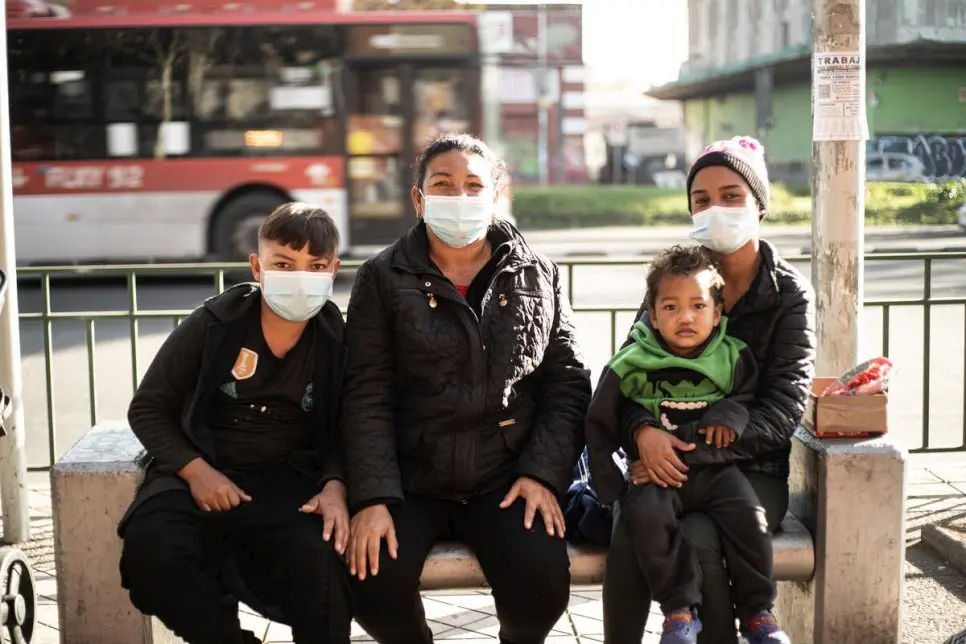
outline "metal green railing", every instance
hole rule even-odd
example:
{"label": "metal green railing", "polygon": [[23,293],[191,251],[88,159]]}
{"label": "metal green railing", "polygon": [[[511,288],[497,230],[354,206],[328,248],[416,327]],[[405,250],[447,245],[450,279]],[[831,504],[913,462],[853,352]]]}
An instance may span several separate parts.
{"label": "metal green railing", "polygon": [[[54,384],[54,324],[63,321],[84,323],[89,391],[90,424],[96,424],[99,419],[97,394],[96,329],[98,322],[108,320],[127,320],[129,325],[132,387],[137,387],[139,370],[138,346],[140,321],[170,319],[173,329],[191,310],[141,310],[138,303],[139,280],[163,277],[194,277],[211,279],[216,293],[225,289],[227,275],[248,270],[247,264],[207,264],[124,265],[71,267],[31,267],[18,270],[20,279],[40,279],[41,310],[37,312],[21,312],[21,322],[42,324],[47,414],[48,454],[50,464],[58,459],[56,399]],[[963,305],[966,320],[966,297],[933,297],[933,268],[936,261],[966,260],[966,252],[933,254],[919,253],[873,254],[866,257],[867,262],[921,262],[923,267],[922,297],[866,300],[865,307],[879,307],[882,311],[882,354],[889,355],[892,310],[899,307],[923,307],[923,370],[922,445],[912,451],[948,452],[966,450],[966,394],[963,403],[963,440],[957,447],[930,447],[931,328],[932,310],[935,306]],[[121,278],[126,280],[127,310],[61,312],[52,310],[51,292],[53,280],[66,277]],[[596,313],[609,315],[610,345],[613,351],[622,340],[626,330],[618,328],[618,315],[636,313],[638,305],[613,307],[577,302],[574,284],[580,269],[643,266],[644,258],[630,259],[565,259],[559,263],[566,276],[567,291],[576,314]],[[343,271],[352,271],[359,266],[359,262],[343,262]],[[807,255],[787,258],[794,263],[809,262]],[[45,470],[48,465],[30,469]]]}
{"label": "metal green railing", "polygon": [[[98,321],[124,319],[129,321],[132,387],[137,389],[139,366],[138,358],[139,324],[142,319],[170,319],[174,329],[191,310],[140,310],[138,304],[138,277],[174,277],[209,276],[213,279],[215,292],[224,291],[227,273],[248,270],[247,264],[210,264],[119,265],[101,266],[30,267],[18,269],[18,277],[22,279],[36,277],[40,278],[42,310],[38,312],[20,312],[20,321],[40,321],[43,330],[44,359],[46,382],[48,453],[49,463],[54,463],[58,457],[57,442],[56,398],[53,381],[54,365],[53,326],[56,321],[83,321],[85,332],[89,386],[89,405],[91,426],[97,423],[98,417],[96,362],[96,325]],[[51,279],[65,277],[94,278],[125,277],[128,305],[128,310],[56,312],[52,310],[51,293]],[[33,470],[44,470],[48,467],[30,467]]]}

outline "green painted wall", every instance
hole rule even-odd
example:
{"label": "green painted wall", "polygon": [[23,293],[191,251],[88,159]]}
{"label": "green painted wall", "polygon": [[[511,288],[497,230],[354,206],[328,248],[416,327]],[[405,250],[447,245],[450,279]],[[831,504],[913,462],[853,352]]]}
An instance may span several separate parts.
{"label": "green painted wall", "polygon": [[868,71],[867,93],[875,92],[879,98],[879,106],[869,109],[870,131],[874,132],[904,133],[930,132],[947,133],[966,133],[966,103],[959,102],[959,89],[966,86],[966,72],[963,67],[953,68],[886,69]]}
{"label": "green painted wall", "polygon": [[[873,69],[868,72],[867,94],[874,92],[879,96],[879,105],[868,112],[870,131],[873,137],[878,133],[900,134],[929,133],[966,133],[966,103],[959,102],[959,89],[966,86],[966,78],[962,68],[920,68],[916,69]],[[771,163],[806,162],[811,154],[810,86],[805,83],[776,88],[773,98],[774,127],[762,138]],[[723,98],[699,99],[685,102],[684,111],[689,140],[707,142],[740,134],[755,135],[755,106],[753,93],[727,95]]]}
{"label": "green painted wall", "polygon": [[730,138],[737,135],[754,133],[756,118],[754,97],[750,94],[731,94],[724,96],[685,102],[684,109],[685,123],[689,133],[693,136],[698,135],[697,139],[705,143],[724,138]]}
{"label": "green painted wall", "polygon": [[811,154],[811,97],[809,84],[802,84],[793,86],[776,88],[773,97],[772,113],[774,120],[773,128],[762,138],[770,163],[786,163],[808,159]]}

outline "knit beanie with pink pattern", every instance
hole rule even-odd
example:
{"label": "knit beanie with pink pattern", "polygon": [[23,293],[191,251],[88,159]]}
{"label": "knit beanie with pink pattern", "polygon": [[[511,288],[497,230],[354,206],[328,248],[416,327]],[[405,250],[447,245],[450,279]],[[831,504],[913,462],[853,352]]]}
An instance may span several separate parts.
{"label": "knit beanie with pink pattern", "polygon": [[755,198],[762,213],[767,211],[770,198],[770,183],[762,144],[754,138],[745,136],[737,136],[729,140],[717,141],[707,146],[692,165],[687,178],[687,194],[690,195],[693,181],[698,171],[708,166],[724,166],[739,174],[746,182]]}

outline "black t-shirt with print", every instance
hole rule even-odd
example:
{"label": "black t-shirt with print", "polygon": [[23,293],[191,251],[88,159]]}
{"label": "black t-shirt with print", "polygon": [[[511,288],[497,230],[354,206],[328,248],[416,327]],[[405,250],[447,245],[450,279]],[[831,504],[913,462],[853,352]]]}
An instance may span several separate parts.
{"label": "black t-shirt with print", "polygon": [[311,423],[314,400],[312,386],[314,371],[314,346],[312,330],[307,328],[295,346],[281,359],[275,356],[265,342],[259,312],[256,308],[243,346],[233,368],[216,391],[206,414],[206,422],[215,439],[216,467],[228,469],[259,469],[284,463],[293,452],[311,448],[314,431]]}

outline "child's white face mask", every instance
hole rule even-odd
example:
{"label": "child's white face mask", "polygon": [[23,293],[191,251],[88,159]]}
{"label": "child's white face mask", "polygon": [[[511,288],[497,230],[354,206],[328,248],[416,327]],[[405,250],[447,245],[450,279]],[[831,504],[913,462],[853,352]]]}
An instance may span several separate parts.
{"label": "child's white face mask", "polygon": [[262,293],[268,306],[277,314],[286,320],[298,322],[309,320],[317,314],[331,297],[334,285],[333,274],[328,272],[265,270],[262,273]]}

